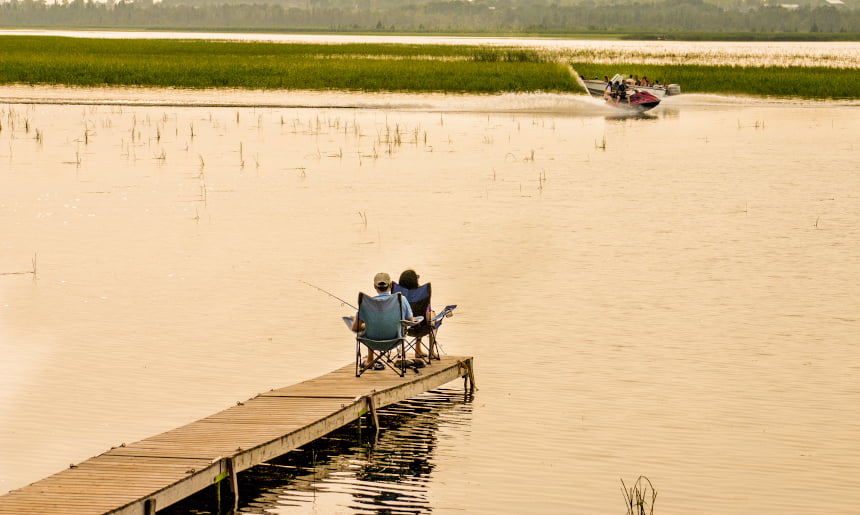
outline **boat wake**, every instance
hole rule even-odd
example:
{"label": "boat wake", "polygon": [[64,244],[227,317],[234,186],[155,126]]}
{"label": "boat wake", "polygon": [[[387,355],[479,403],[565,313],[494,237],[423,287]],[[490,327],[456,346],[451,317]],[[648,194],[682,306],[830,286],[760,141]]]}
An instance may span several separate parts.
{"label": "boat wake", "polygon": [[[195,107],[298,108],[331,108],[447,112],[528,113],[567,116],[618,116],[617,109],[607,105],[603,99],[582,94],[541,93],[465,94],[425,93],[379,93],[328,91],[201,89],[127,87],[97,87],[93,88],[57,86],[0,85],[0,102],[8,104],[61,104]],[[807,100],[688,93],[665,97],[656,111],[674,110],[685,107],[753,105],[757,106],[814,105],[859,106],[859,100]]]}
{"label": "boat wake", "polygon": [[152,88],[134,87],[104,87],[92,88],[57,86],[0,85],[0,102],[11,104],[61,104],[202,107],[235,107],[385,109],[451,112],[515,112],[589,116],[605,114],[607,109],[602,100],[585,95],[546,93],[511,93],[490,95],[429,93],[380,93],[325,91],[210,89]]}
{"label": "boat wake", "polygon": [[681,95],[667,97],[663,99],[663,103],[674,108],[678,108],[686,106],[690,107],[727,106],[735,107],[740,106],[751,106],[762,107],[773,106],[777,107],[794,106],[820,106],[824,105],[844,107],[849,106],[860,106],[860,100],[852,99],[835,100],[831,99],[808,99],[777,97],[766,97],[758,96],[685,93]]}

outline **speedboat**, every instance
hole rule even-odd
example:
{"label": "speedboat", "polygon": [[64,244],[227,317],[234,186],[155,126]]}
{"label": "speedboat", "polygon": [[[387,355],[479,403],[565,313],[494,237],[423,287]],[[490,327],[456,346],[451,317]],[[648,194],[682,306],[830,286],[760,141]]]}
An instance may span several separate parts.
{"label": "speedboat", "polygon": [[[647,92],[659,99],[665,96],[678,95],[682,92],[679,84],[669,84],[665,86],[657,84],[649,86],[632,86],[641,91]],[[582,79],[589,93],[593,95],[602,97],[607,84],[606,81],[595,79]],[[630,79],[626,79],[622,74],[615,74],[610,81],[611,83],[620,82],[630,82]]]}

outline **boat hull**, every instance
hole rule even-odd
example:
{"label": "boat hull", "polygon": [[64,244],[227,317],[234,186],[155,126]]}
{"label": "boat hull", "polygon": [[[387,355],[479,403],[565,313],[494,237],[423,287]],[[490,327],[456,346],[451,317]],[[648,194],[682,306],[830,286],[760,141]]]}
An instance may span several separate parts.
{"label": "boat hull", "polygon": [[607,105],[620,109],[636,112],[644,112],[654,108],[660,103],[660,99],[650,93],[638,88],[627,97],[625,101],[617,101],[613,99],[607,99]]}

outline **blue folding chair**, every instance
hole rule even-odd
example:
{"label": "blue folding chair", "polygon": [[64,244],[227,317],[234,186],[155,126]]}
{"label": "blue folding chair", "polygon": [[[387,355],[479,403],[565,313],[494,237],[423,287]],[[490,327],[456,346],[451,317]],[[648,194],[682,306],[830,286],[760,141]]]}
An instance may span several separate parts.
{"label": "blue folding chair", "polygon": [[449,305],[441,312],[433,316],[430,305],[432,293],[431,282],[412,289],[408,289],[394,282],[392,291],[403,295],[408,301],[415,316],[424,316],[423,320],[409,327],[406,334],[409,338],[406,342],[407,349],[415,349],[420,339],[426,336],[428,340],[428,352],[424,358],[426,363],[430,364],[432,359],[441,360],[436,337],[436,333],[445,318],[452,316],[457,305]]}
{"label": "blue folding chair", "polygon": [[[402,312],[401,295],[397,294],[381,297],[372,297],[363,293],[359,293],[358,302],[358,317],[364,324],[363,330],[356,333],[356,377],[360,376],[365,371],[380,363],[398,373],[401,377],[405,375],[406,365],[406,359],[393,360],[391,354],[392,350],[399,350],[400,356],[405,356],[406,326],[413,323],[405,320]],[[362,345],[375,353],[372,361],[366,365],[363,364]]]}

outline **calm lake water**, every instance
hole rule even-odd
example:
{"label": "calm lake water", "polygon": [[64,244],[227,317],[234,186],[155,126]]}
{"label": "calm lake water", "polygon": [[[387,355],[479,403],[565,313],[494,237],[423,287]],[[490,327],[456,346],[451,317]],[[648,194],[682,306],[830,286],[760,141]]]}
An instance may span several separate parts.
{"label": "calm lake water", "polygon": [[444,353],[475,356],[477,393],[467,398],[459,382],[388,411],[383,439],[371,454],[353,426],[316,445],[326,459],[285,458],[244,476],[243,511],[261,513],[625,513],[621,484],[647,475],[658,493],[654,514],[856,513],[860,500],[860,292],[860,104],[684,95],[667,99],[648,116],[622,117],[591,98],[559,95],[475,96],[40,88],[0,87],[0,213],[0,347],[0,493],[19,487],[119,445],[193,421],[262,392],[323,374],[350,361],[354,343],[338,318],[352,309],[306,285],[305,280],[351,301],[376,273],[413,267],[433,284],[435,305],[460,304],[439,333]]}

